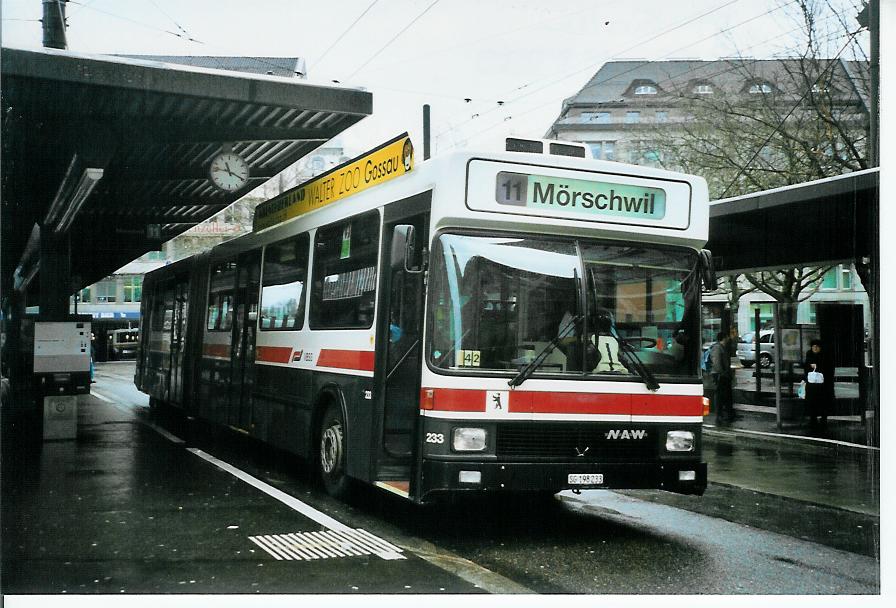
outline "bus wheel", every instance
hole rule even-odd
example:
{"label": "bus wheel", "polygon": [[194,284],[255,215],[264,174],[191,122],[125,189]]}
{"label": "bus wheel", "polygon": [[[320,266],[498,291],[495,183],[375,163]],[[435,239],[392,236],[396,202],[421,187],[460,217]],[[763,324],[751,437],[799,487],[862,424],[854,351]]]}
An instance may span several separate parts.
{"label": "bus wheel", "polygon": [[350,481],[345,473],[345,449],[344,434],[345,424],[341,410],[338,406],[330,404],[327,408],[321,420],[319,436],[319,448],[318,463],[319,473],[325,489],[327,493],[336,498],[343,499],[349,495]]}

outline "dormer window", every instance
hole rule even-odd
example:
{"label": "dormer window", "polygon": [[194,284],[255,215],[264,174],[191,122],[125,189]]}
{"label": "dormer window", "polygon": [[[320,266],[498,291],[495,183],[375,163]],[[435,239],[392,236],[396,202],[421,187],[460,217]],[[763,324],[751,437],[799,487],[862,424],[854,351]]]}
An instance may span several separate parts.
{"label": "dormer window", "polygon": [[714,91],[712,85],[707,83],[701,83],[694,86],[692,90],[692,94],[703,95],[713,94]]}
{"label": "dormer window", "polygon": [[652,84],[641,84],[636,86],[634,90],[634,95],[657,95],[657,89],[656,85]]}
{"label": "dormer window", "polygon": [[773,92],[773,88],[771,84],[767,82],[755,82],[750,85],[748,92],[751,94],[769,94]]}

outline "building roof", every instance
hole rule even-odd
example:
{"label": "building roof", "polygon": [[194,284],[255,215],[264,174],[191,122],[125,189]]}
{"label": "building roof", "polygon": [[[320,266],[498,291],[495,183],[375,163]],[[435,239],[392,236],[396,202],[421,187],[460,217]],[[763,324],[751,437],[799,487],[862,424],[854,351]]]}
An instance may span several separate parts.
{"label": "building roof", "polygon": [[[722,59],[713,61],[691,60],[651,61],[611,61],[602,66],[577,94],[567,99],[564,105],[582,105],[609,104],[631,101],[635,99],[632,85],[639,82],[651,82],[657,84],[658,96],[688,94],[694,85],[705,82],[726,93],[740,93],[756,80],[770,82],[780,92],[791,95],[800,96],[805,92],[796,75],[800,71],[799,59],[758,60],[754,59]],[[857,79],[862,70],[859,65],[843,66],[847,62],[837,61],[831,72],[835,89],[854,98],[856,89],[864,89],[864,79]],[[819,71],[826,69],[828,60],[821,60]],[[638,99],[647,98],[639,94]]]}
{"label": "building roof", "polygon": [[287,77],[306,77],[305,59],[298,57],[251,57],[229,56],[189,56],[167,55],[113,55],[119,57],[123,57],[147,61],[152,61],[211,69]]}

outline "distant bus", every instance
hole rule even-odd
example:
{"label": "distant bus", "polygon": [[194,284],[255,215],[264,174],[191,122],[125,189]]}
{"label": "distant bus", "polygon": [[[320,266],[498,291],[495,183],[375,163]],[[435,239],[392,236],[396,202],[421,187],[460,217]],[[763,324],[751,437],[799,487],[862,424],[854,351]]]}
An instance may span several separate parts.
{"label": "distant bus", "polygon": [[[255,232],[147,274],[143,286],[142,330],[135,382],[155,406],[171,407],[245,433],[310,460],[330,494],[343,498],[353,483],[366,482],[420,503],[455,492],[551,492],[590,488],[652,488],[702,495],[708,481],[701,445],[701,423],[709,408],[702,396],[700,323],[701,285],[712,283],[711,258],[703,248],[708,236],[708,193],[703,178],[590,158],[521,152],[455,152],[410,169],[409,142],[402,152],[382,160],[383,148],[351,161],[258,207]],[[367,188],[394,170],[398,176]]]}
{"label": "distant bus", "polygon": [[111,360],[131,360],[136,359],[139,339],[139,329],[117,329],[110,332],[109,337],[110,342],[109,351]]}

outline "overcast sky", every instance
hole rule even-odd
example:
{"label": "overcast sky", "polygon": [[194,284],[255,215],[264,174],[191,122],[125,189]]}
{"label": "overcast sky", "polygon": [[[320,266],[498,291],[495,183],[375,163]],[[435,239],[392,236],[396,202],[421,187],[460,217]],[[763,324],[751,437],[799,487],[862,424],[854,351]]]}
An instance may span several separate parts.
{"label": "overcast sky", "polygon": [[[560,111],[562,100],[576,93],[602,64],[613,59],[719,58],[742,55],[766,58],[792,54],[800,45],[796,4],[791,0],[631,0],[627,2],[591,0],[333,0],[324,2],[273,0],[80,0],[68,3],[68,42],[70,51],[92,53],[299,56],[308,61],[309,81],[363,87],[374,93],[374,114],[346,132],[343,141],[349,152],[359,152],[408,130],[419,152],[422,148],[422,104],[431,104],[434,154],[460,146],[487,149],[500,145],[504,136],[542,137]],[[33,49],[41,46],[41,0],[2,0],[2,45]],[[844,32],[826,5],[838,7],[852,30],[860,0],[821,0],[823,27]],[[833,56],[845,39],[833,37],[829,42]]]}

